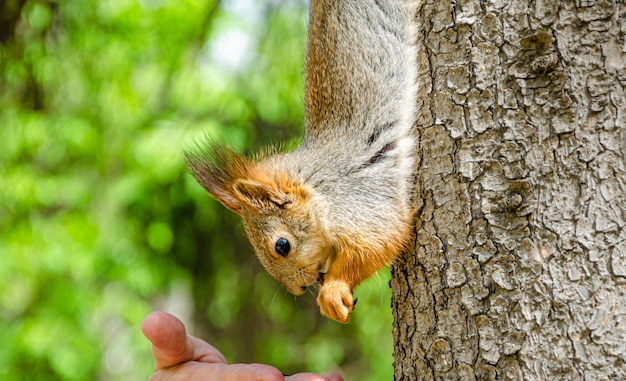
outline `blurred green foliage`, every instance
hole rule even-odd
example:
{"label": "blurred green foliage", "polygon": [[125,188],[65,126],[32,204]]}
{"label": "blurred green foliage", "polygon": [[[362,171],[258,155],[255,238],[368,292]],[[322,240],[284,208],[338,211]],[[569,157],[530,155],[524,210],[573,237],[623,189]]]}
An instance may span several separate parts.
{"label": "blurred green foliage", "polygon": [[338,370],[349,380],[384,380],[392,377],[390,296],[387,271],[358,288],[359,305],[347,327],[320,317],[313,292],[297,299],[287,294],[259,266],[244,235],[239,218],[208,197],[185,171],[181,150],[208,134],[223,139],[241,151],[253,152],[270,143],[283,141],[301,135],[304,38],[306,27],[306,4],[298,0],[242,0],[219,3],[197,0],[3,0],[0,7],[0,380],[142,380],[151,374],[152,362],[149,344],[141,335],[139,325],[145,315],[156,308],[181,316],[192,333],[213,343],[233,362],[259,362],[275,365],[285,372]]}

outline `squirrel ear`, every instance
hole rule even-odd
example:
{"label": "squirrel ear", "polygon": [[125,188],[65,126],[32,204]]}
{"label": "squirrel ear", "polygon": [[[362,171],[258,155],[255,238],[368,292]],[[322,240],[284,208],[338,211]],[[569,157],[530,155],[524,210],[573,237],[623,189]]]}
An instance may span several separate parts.
{"label": "squirrel ear", "polygon": [[210,167],[203,166],[201,162],[193,158],[189,157],[188,162],[192,174],[199,184],[217,200],[230,210],[240,215],[242,214],[243,206],[237,197],[233,194],[228,185],[228,181],[221,171],[220,172]]}
{"label": "squirrel ear", "polygon": [[256,212],[270,211],[279,209],[292,202],[292,199],[290,195],[275,188],[270,185],[256,181],[244,179],[239,179],[234,182],[233,187],[235,195],[241,200],[241,202]]}

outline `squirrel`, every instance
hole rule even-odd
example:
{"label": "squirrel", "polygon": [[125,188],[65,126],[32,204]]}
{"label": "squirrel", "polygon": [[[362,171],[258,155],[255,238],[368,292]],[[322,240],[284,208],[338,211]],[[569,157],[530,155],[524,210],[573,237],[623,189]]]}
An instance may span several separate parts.
{"label": "squirrel", "polygon": [[266,270],[292,294],[301,296],[310,285],[321,283],[317,299],[321,315],[346,324],[355,305],[352,289],[399,256],[412,238],[412,198],[415,138],[412,129],[416,111],[416,56],[412,19],[414,14],[411,1],[385,0],[340,1],[334,0],[312,0],[310,5],[305,68],[305,134],[300,146],[291,152],[281,153],[274,149],[254,158],[247,158],[213,141],[185,153],[190,172],[211,196],[242,217],[244,228],[258,258]]}

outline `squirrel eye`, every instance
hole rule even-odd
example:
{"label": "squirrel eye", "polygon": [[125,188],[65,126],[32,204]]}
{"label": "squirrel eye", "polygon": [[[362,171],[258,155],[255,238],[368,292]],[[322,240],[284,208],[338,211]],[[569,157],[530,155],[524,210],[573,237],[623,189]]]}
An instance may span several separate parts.
{"label": "squirrel eye", "polygon": [[288,240],[284,238],[279,238],[276,242],[275,247],[275,251],[282,256],[285,257],[287,256],[290,250],[290,245]]}

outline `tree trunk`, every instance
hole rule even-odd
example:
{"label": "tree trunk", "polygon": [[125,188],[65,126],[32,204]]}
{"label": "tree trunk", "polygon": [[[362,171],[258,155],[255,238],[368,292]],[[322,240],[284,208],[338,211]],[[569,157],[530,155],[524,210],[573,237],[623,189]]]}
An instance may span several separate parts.
{"label": "tree trunk", "polygon": [[626,380],[626,75],[625,64],[626,6],[620,1],[479,0],[431,1],[421,6],[416,18],[419,28],[420,111],[417,122],[420,145],[418,151],[415,245],[392,269],[396,380]]}

